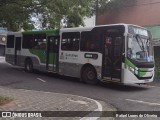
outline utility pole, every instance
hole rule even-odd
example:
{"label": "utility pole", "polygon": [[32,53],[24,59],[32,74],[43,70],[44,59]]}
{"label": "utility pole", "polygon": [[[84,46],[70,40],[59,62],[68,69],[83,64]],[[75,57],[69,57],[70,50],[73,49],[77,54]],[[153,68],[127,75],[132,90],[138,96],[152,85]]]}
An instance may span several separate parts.
{"label": "utility pole", "polygon": [[98,17],[99,5],[98,6],[99,2],[100,1],[96,0],[96,18],[95,25],[97,25]]}

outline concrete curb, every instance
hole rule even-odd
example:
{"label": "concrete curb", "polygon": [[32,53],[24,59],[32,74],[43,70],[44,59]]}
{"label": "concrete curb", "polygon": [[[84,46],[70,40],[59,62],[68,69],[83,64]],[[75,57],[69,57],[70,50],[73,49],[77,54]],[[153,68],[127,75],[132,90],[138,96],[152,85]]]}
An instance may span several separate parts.
{"label": "concrete curb", "polygon": [[[3,93],[3,90],[7,92],[12,91],[11,93],[5,95],[7,95],[11,94],[11,98],[12,96],[12,94],[20,93],[22,93],[19,96],[24,92],[24,96],[26,93],[26,95],[30,93],[33,93],[33,95],[40,94],[42,94],[43,97],[43,92],[45,95],[45,93],[49,95],[51,94],[53,96],[57,96],[61,97],[61,96],[68,101],[72,103],[70,104],[80,104],[85,105],[86,103],[86,107],[90,109],[87,110],[92,111],[100,111],[104,110],[101,108],[103,108],[100,102],[96,100],[89,98],[81,96],[69,94],[59,93],[47,92],[41,91],[31,90],[19,89],[9,88],[1,86],[0,87],[1,91],[2,89],[1,93],[2,92],[1,94],[3,95],[6,93],[2,94]],[[87,117],[91,114],[87,115],[84,117],[79,117],[80,120],[98,120],[96,119],[100,118],[101,114],[95,117]],[[14,97],[17,99],[19,99],[16,96]],[[18,109],[19,107],[16,109],[20,110],[22,109]],[[75,109],[70,108],[73,110]],[[14,92],[15,89],[15,93]],[[6,110],[8,110],[7,108]],[[65,104],[65,101],[64,102]],[[20,104],[21,106],[21,103]],[[62,110],[63,112],[63,109]],[[81,109],[80,110],[81,112]],[[85,109],[84,110],[85,112]]]}
{"label": "concrete curb", "polygon": [[[69,95],[70,96],[83,98],[88,100],[93,101],[97,104],[98,108],[92,111],[102,111],[103,109],[101,108],[103,108],[101,104],[101,103],[96,100],[86,97],[75,95],[69,94],[59,93],[55,93],[53,94],[63,95],[67,95],[68,96]],[[100,118],[101,114],[99,116],[95,117],[86,117],[91,115],[87,115],[87,116],[80,119],[81,120],[98,120],[96,119]],[[32,90],[18,89],[20,90],[29,91],[40,92],[49,93],[53,93],[51,92],[38,91]]]}

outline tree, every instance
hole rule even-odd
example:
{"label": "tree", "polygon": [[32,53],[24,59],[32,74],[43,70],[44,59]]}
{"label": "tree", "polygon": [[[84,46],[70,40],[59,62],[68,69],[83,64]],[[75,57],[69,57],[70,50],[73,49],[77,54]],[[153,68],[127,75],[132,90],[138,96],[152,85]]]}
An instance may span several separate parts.
{"label": "tree", "polygon": [[84,16],[89,16],[91,7],[90,4],[90,0],[45,0],[0,0],[0,26],[9,28],[8,29],[8,30],[17,31],[21,29],[22,28],[26,30],[31,29],[33,29],[34,21],[32,21],[32,18],[37,18],[37,21],[41,23],[41,27],[46,29],[51,28],[60,28],[63,24],[67,27],[76,27],[80,25],[84,25],[83,20]]}
{"label": "tree", "polygon": [[78,27],[80,25],[84,26],[84,24],[83,20],[85,16],[90,16],[92,15],[91,6],[91,1],[95,1],[93,0],[59,0],[50,0],[45,3],[47,4],[44,4],[42,9],[40,9],[44,12],[40,12],[37,14],[43,14],[42,17],[42,21],[43,27],[47,27],[48,24],[49,26],[48,25],[49,28],[62,27],[60,26],[67,27]]}
{"label": "tree", "polygon": [[30,13],[32,12],[30,7],[32,2],[32,0],[1,0],[0,3],[0,26],[5,27],[9,28],[7,29],[9,30],[16,31],[21,29],[22,28],[27,29],[31,29],[33,26],[29,18],[30,18]]}
{"label": "tree", "polygon": [[[25,30],[30,30],[34,28],[35,22],[39,22],[42,29],[58,28],[63,27],[77,27],[80,25],[84,26],[84,17],[89,17],[96,13],[96,0],[0,0],[0,27],[7,27],[9,31],[10,30],[13,31],[18,31],[23,28]],[[118,7],[116,6],[123,6],[126,1],[130,1],[131,2],[133,0],[97,0],[99,1],[99,2],[98,6],[100,11],[104,11],[110,9],[114,9]],[[36,18],[36,21],[33,20],[33,18]]]}

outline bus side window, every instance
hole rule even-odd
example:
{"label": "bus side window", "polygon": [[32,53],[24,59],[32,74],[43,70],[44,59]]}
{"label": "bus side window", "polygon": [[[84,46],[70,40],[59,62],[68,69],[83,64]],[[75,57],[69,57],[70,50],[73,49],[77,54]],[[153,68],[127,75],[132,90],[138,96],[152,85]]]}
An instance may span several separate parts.
{"label": "bus side window", "polygon": [[22,48],[26,49],[30,49],[33,48],[33,44],[34,38],[33,40],[33,35],[32,34],[30,35],[23,35],[23,39]]}
{"label": "bus side window", "polygon": [[90,47],[91,36],[90,35],[91,32],[85,31],[81,33],[81,39],[80,50],[83,51],[89,51]]}
{"label": "bus side window", "polygon": [[66,32],[68,33],[64,33],[62,34],[61,47],[62,50],[71,51],[78,51],[79,49],[80,34],[79,32]]}
{"label": "bus side window", "polygon": [[35,39],[34,43],[33,44],[33,48],[35,49],[39,49],[39,45],[38,40]]}
{"label": "bus side window", "polygon": [[61,46],[62,44],[61,49],[64,50],[68,50],[68,40],[66,39],[62,39]]}
{"label": "bus side window", "polygon": [[77,38],[74,38],[72,42],[72,49],[75,51],[79,50],[79,41],[81,41]]}
{"label": "bus side window", "polygon": [[90,32],[86,31],[84,32],[82,32],[81,35],[81,51],[85,51],[96,52],[99,50],[98,47],[98,37],[95,35],[90,33],[92,32],[88,31]]}
{"label": "bus side window", "polygon": [[89,51],[95,51],[96,50],[96,46],[94,42],[95,41],[92,41],[88,40],[86,46],[86,50]]}
{"label": "bus side window", "polygon": [[44,34],[35,34],[34,36],[33,47],[31,48],[36,49],[46,49],[46,35]]}
{"label": "bus side window", "polygon": [[40,45],[40,49],[46,49],[46,43],[41,43]]}
{"label": "bus side window", "polygon": [[8,35],[7,38],[7,48],[14,48],[14,35]]}

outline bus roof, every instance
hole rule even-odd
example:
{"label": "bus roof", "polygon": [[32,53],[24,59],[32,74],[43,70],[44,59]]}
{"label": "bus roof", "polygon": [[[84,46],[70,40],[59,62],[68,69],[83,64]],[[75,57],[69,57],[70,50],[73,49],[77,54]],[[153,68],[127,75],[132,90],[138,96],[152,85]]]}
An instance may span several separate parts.
{"label": "bus roof", "polygon": [[90,31],[94,28],[98,27],[113,26],[120,26],[121,25],[126,27],[130,25],[132,26],[139,27],[146,29],[146,28],[136,25],[132,24],[119,23],[117,24],[113,24],[99,25],[91,27],[83,27],[69,28],[54,29],[47,30],[43,30],[31,31],[17,32],[9,32],[8,35],[17,34],[25,34],[23,35],[32,34],[41,34],[46,33],[47,37],[48,36],[54,35],[55,36],[60,35],[60,33],[67,32],[79,32],[86,31]]}
{"label": "bus roof", "polygon": [[124,25],[125,26],[130,25],[128,24],[121,23],[117,24],[113,24],[99,25],[91,27],[83,27],[69,28],[64,28],[60,29],[60,32],[74,32],[72,31],[77,32],[86,31],[90,31],[94,28],[99,27],[112,26]]}

